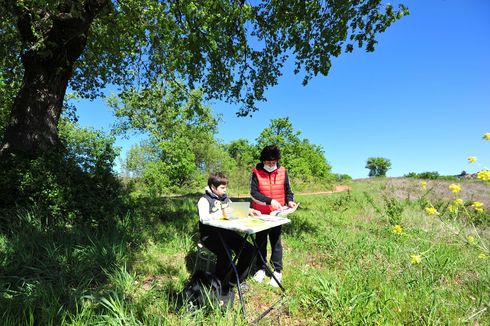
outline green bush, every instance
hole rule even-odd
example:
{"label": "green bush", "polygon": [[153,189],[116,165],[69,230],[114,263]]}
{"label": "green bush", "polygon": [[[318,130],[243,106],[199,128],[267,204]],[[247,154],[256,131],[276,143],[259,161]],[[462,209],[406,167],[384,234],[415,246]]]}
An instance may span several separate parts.
{"label": "green bush", "polygon": [[419,173],[411,172],[408,174],[404,176],[407,177],[422,179],[436,180],[436,179],[440,178],[440,176],[438,172],[434,171],[435,172],[425,172]]}
{"label": "green bush", "polygon": [[121,209],[121,200],[122,188],[119,181],[112,171],[112,167],[117,153],[113,148],[114,139],[106,136],[99,132],[81,128],[66,122],[62,122],[60,130],[60,135],[64,145],[63,149],[51,152],[33,159],[13,154],[0,163],[0,221],[9,225],[16,222],[16,211],[20,208],[33,209],[39,218],[42,225],[46,227],[56,225],[80,223],[93,224],[107,223]]}
{"label": "green bush", "polygon": [[455,176],[444,176],[435,171],[431,172],[425,172],[419,173],[411,172],[405,175],[405,177],[421,179],[432,180],[455,180],[459,179]]}
{"label": "green bush", "polygon": [[336,182],[344,182],[352,180],[352,177],[350,175],[346,174],[334,174]]}

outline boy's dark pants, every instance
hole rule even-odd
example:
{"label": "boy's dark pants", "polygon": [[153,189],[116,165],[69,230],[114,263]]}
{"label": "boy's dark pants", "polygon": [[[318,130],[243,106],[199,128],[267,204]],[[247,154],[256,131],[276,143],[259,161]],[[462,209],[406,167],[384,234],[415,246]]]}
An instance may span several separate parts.
{"label": "boy's dark pants", "polygon": [[247,241],[237,233],[233,231],[219,228],[199,223],[200,238],[202,243],[217,256],[216,271],[216,275],[225,287],[231,283],[237,282],[234,276],[231,272],[231,265],[227,255],[226,250],[220,240],[220,235],[230,250],[231,250],[237,255],[241,251],[236,266],[240,282],[242,282],[249,274],[251,264],[255,254],[255,250],[252,244]]}
{"label": "boy's dark pants", "polygon": [[[256,233],[256,242],[259,247],[259,251],[266,262],[267,260],[267,237],[268,235],[271,246],[272,253],[271,254],[271,262],[276,272],[282,272],[283,264],[283,251],[281,239],[281,233],[282,227],[278,226],[261,232]],[[261,259],[258,257],[256,261],[256,265],[257,269],[265,269],[264,265]]]}

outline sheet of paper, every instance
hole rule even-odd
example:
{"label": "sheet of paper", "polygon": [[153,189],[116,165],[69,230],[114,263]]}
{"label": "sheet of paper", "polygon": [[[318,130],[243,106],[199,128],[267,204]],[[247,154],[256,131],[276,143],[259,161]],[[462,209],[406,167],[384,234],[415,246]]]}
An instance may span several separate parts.
{"label": "sheet of paper", "polygon": [[251,234],[269,229],[280,225],[289,223],[291,221],[288,219],[283,217],[266,215],[255,217],[249,217],[233,219],[227,219],[229,220],[221,219],[214,220],[203,222],[205,224],[225,229]]}

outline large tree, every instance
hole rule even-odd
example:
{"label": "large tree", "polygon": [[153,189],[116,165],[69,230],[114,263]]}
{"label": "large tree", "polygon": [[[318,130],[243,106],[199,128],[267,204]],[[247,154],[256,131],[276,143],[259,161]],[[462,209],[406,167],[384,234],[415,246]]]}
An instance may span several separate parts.
{"label": "large tree", "polygon": [[[68,86],[84,98],[98,97],[105,85],[117,85],[121,91],[129,87],[145,87],[159,80],[183,80],[189,88],[202,88],[207,97],[243,104],[237,114],[245,115],[254,110],[256,102],[264,100],[264,90],[276,84],[285,60],[290,56],[294,57],[295,73],[304,72],[304,83],[317,74],[327,75],[331,65],[331,58],[352,50],[356,46],[373,52],[376,41],[376,36],[409,11],[402,5],[396,10],[390,5],[383,6],[380,0],[311,0],[268,0],[248,2],[240,0],[23,0],[2,0],[0,7],[0,58],[2,66],[0,72],[0,87],[20,85],[12,90],[17,94],[9,109],[9,120],[3,139],[0,155],[11,152],[35,156],[59,145],[57,126]],[[1,103],[0,111],[5,112],[5,104]]]}

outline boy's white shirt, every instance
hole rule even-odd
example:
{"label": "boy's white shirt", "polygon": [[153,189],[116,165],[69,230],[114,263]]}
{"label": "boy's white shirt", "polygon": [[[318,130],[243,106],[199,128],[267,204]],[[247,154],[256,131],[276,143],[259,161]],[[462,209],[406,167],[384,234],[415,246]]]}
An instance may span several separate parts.
{"label": "boy's white shirt", "polygon": [[215,213],[210,213],[210,207],[209,202],[206,198],[202,197],[201,197],[198,202],[198,207],[199,217],[201,222],[213,220],[222,218],[223,214],[221,211],[213,212]]}

